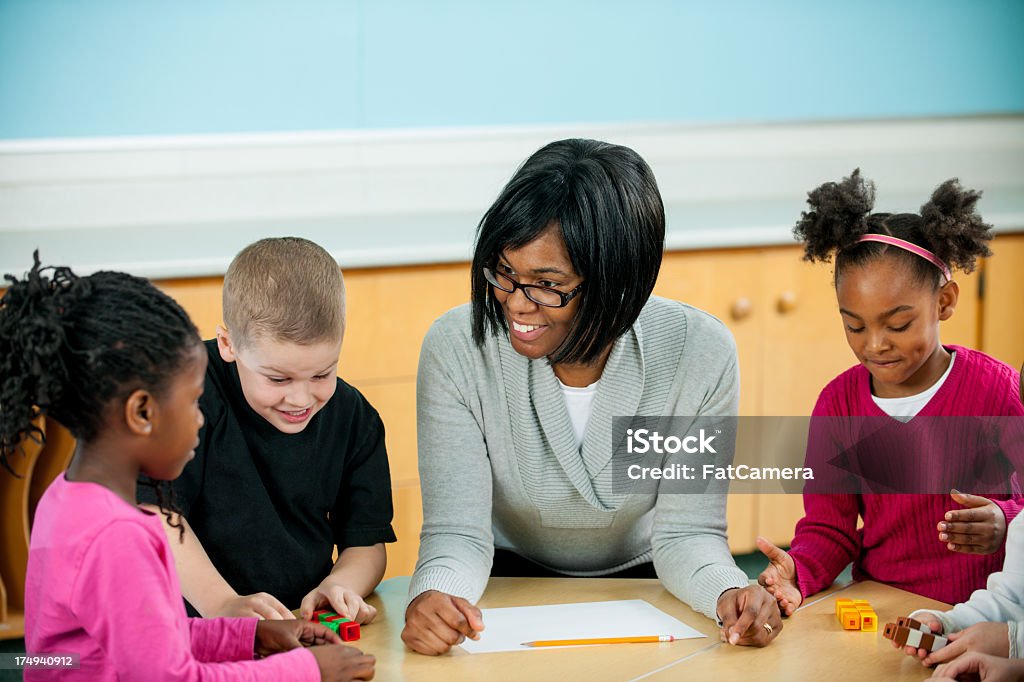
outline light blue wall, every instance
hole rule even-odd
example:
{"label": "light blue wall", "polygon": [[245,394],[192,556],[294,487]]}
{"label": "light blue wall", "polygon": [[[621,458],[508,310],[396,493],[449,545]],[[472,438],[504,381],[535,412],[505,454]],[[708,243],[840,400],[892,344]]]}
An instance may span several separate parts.
{"label": "light blue wall", "polygon": [[793,0],[787,1],[573,0],[292,0],[0,0],[0,138],[12,138],[581,122],[672,121],[701,122],[803,120],[1024,112],[1024,3],[1019,0]]}

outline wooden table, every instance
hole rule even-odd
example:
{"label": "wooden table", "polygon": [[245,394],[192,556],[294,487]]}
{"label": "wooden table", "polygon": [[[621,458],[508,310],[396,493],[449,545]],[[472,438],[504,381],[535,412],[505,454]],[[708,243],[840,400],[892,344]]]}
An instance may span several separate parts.
{"label": "wooden table", "polygon": [[883,625],[918,608],[949,608],[944,604],[876,583],[869,582],[835,587],[811,599],[792,617],[786,620],[783,633],[767,648],[732,647],[719,642],[717,625],[677,600],[655,580],[597,579],[492,578],[480,604],[481,608],[627,599],[643,599],[708,636],[704,639],[693,639],[670,643],[591,646],[559,649],[470,655],[457,648],[442,657],[423,656],[408,650],[400,639],[409,577],[399,577],[384,581],[367,601],[379,609],[375,622],[363,628],[358,647],[377,656],[376,681],[506,680],[520,682],[532,680],[587,681],[622,680],[787,680],[921,680],[932,672],[893,648],[879,633],[842,631],[834,614],[834,598],[868,599]]}

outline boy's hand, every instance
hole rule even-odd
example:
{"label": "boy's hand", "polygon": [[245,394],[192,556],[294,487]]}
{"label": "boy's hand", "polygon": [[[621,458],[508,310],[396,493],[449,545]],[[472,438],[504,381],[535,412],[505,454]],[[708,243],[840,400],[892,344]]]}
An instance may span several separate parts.
{"label": "boy's hand", "polygon": [[718,599],[717,612],[722,624],[720,635],[722,641],[730,644],[762,647],[768,645],[780,632],[783,626],[779,606],[773,597],[761,585],[750,585],[744,588],[735,588],[725,591]]}
{"label": "boy's hand", "polygon": [[795,563],[788,553],[759,535],[756,540],[757,547],[770,561],[769,566],[758,576],[758,583],[766,589],[778,601],[779,607],[786,616],[791,616],[802,603],[803,597],[797,584]]}
{"label": "boy's hand", "polygon": [[[913,618],[924,625],[930,627],[932,633],[940,635],[943,633],[943,626],[941,620],[933,614],[925,613],[916,614]],[[907,645],[902,648],[906,654],[924,660],[930,652],[925,649]],[[891,643],[894,648],[901,648],[897,642],[893,641]]]}
{"label": "boy's hand", "polygon": [[430,655],[439,655],[445,653],[453,646],[460,644],[466,637],[477,640],[484,627],[481,611],[464,599],[433,590],[429,590],[418,595],[410,604],[406,612],[406,623],[401,636],[407,646],[418,653]]}
{"label": "boy's hand", "polygon": [[229,599],[219,606],[215,612],[207,617],[255,617],[267,620],[287,620],[296,618],[281,602],[268,593],[262,592],[243,596],[237,595]]}
{"label": "boy's hand", "polygon": [[961,493],[953,489],[951,496],[954,501],[969,508],[949,511],[945,513],[944,521],[937,523],[939,540],[946,543],[950,551],[972,554],[991,554],[1001,549],[1006,532],[1006,520],[1002,509],[992,501],[984,497]]}
{"label": "boy's hand", "polygon": [[951,663],[940,665],[933,674],[932,678],[952,679],[979,679],[985,682],[1013,682],[1024,679],[1024,661],[1017,659],[1009,659],[991,656],[972,652],[958,658]]}
{"label": "boy's hand", "polygon": [[370,680],[374,678],[375,658],[371,655],[364,654],[358,649],[350,646],[333,644],[334,645],[315,646],[309,649],[316,659],[323,682],[349,682],[353,680]]}
{"label": "boy's hand", "polygon": [[262,620],[257,623],[254,651],[260,656],[267,656],[303,646],[310,646],[328,644],[339,644],[343,642],[337,634],[322,624],[293,619],[291,620]]}
{"label": "boy's hand", "polygon": [[329,608],[342,616],[360,624],[367,624],[375,618],[377,612],[375,608],[365,602],[361,595],[332,580],[332,575],[323,580],[319,586],[307,594],[303,599],[300,606],[300,615],[303,620],[311,620],[314,611],[325,608]]}
{"label": "boy's hand", "polygon": [[928,655],[922,661],[923,665],[930,666],[951,661],[965,653],[972,652],[1007,658],[1009,654],[1009,644],[1008,627],[1007,623],[983,622],[971,626],[961,631],[948,634],[949,644],[935,652]]}

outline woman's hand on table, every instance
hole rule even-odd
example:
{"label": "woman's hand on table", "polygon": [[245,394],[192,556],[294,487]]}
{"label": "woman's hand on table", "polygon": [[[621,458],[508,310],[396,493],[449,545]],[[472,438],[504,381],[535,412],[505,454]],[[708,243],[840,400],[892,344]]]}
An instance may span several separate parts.
{"label": "woman's hand on table", "polygon": [[734,588],[727,590],[720,595],[717,605],[717,613],[722,625],[720,633],[721,640],[730,644],[762,647],[768,645],[780,632],[783,626],[779,606],[774,596],[770,594],[761,585],[750,585],[744,588]]}
{"label": "woman's hand on table", "polygon": [[406,611],[406,623],[401,636],[407,646],[418,653],[429,655],[439,655],[445,653],[453,646],[460,644],[467,637],[476,640],[484,627],[481,611],[465,599],[429,589],[413,599]]}

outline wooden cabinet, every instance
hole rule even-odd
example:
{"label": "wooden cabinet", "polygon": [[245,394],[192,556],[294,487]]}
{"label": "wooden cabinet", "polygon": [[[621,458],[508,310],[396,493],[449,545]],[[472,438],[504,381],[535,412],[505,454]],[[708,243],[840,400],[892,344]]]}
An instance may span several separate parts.
{"label": "wooden cabinet", "polygon": [[420,344],[432,323],[445,312],[469,300],[469,269],[467,264],[352,270],[345,272],[347,307],[347,326],[338,373],[363,393],[379,412],[385,426],[395,510],[394,528],[399,541],[388,547],[387,577],[412,574],[417,557],[422,519],[417,458],[415,390]]}
{"label": "wooden cabinet", "polygon": [[740,363],[741,385],[740,415],[797,415],[809,413],[818,392],[827,381],[852,363],[852,356],[846,344],[838,318],[830,268],[801,261],[798,247],[777,249],[752,249],[673,253],[666,256],[655,293],[691,304],[716,316],[728,326],[735,337]]}
{"label": "wooden cabinet", "polygon": [[982,276],[984,284],[983,310],[981,324],[981,348],[991,355],[1017,368],[1024,364],[1024,234],[1000,234],[993,241],[991,247],[995,255],[984,262]]}

